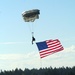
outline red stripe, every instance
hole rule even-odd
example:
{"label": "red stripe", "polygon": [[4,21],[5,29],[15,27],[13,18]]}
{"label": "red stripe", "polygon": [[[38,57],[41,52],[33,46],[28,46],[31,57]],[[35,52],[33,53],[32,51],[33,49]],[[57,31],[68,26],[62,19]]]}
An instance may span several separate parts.
{"label": "red stripe", "polygon": [[50,42],[51,41],[48,42],[47,40],[46,42],[48,45],[52,45],[57,43],[61,43],[56,41]]}
{"label": "red stripe", "polygon": [[49,44],[48,48],[56,47],[63,46],[59,44],[56,45],[54,45],[50,46]]}
{"label": "red stripe", "polygon": [[50,47],[50,51],[51,50],[57,49],[62,47],[63,46],[58,46],[56,47]]}
{"label": "red stripe", "polygon": [[42,58],[54,53],[58,52],[63,50],[63,48],[58,50],[48,52],[41,54],[40,52],[40,57]]}
{"label": "red stripe", "polygon": [[63,48],[55,50],[46,50],[42,52],[43,51],[39,52],[41,55],[42,55],[46,54],[50,52],[50,53],[53,52],[61,50],[63,50]]}

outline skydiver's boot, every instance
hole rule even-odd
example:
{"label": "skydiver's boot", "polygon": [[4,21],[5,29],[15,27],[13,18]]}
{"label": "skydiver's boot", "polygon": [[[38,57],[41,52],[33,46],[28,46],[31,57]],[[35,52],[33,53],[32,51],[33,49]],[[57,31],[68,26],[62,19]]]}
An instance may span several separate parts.
{"label": "skydiver's boot", "polygon": [[35,40],[35,39],[32,35],[32,45],[33,43]]}

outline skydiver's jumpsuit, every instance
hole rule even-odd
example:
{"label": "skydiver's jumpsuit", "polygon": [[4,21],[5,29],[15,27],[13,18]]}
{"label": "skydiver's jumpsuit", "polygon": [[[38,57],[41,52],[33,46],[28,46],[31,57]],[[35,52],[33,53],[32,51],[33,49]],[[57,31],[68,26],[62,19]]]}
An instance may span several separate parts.
{"label": "skydiver's jumpsuit", "polygon": [[35,40],[34,36],[32,36],[32,45]]}

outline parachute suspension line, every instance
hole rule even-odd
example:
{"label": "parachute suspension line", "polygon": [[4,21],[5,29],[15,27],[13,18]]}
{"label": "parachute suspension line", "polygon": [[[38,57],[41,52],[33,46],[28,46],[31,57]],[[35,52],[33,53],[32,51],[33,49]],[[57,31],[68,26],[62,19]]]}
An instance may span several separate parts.
{"label": "parachute suspension line", "polygon": [[33,32],[34,34],[33,25],[29,24],[28,26],[31,36],[32,34]]}
{"label": "parachute suspension line", "polygon": [[32,32],[31,30],[32,38],[32,43],[33,45],[34,41],[36,41],[34,35],[34,28],[33,21],[31,25],[32,27]]}
{"label": "parachute suspension line", "polygon": [[34,37],[34,32],[32,32],[32,37]]}
{"label": "parachute suspension line", "polygon": [[32,37],[32,42],[31,40],[32,44],[34,44],[35,39],[34,34],[34,27],[33,29],[34,25],[30,23],[29,23],[28,27],[31,35]]}
{"label": "parachute suspension line", "polygon": [[34,32],[32,32],[32,45],[34,41],[36,41],[34,36]]}
{"label": "parachute suspension line", "polygon": [[31,26],[31,33],[33,37],[34,35],[34,25],[32,21]]}

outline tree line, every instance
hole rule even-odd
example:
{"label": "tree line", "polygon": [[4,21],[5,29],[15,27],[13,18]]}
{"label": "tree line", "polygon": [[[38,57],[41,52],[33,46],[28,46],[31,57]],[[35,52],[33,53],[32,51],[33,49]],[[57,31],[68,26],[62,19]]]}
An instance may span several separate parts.
{"label": "tree line", "polygon": [[53,68],[52,67],[46,68],[48,67],[44,68],[36,69],[35,68],[31,69],[25,68],[25,70],[20,69],[16,68],[15,70],[5,71],[7,70],[3,71],[1,69],[0,75],[75,75],[75,66],[71,67],[63,67],[55,68],[57,67]]}

